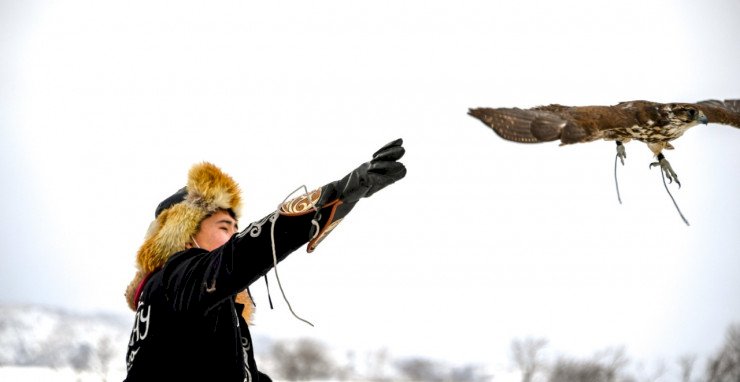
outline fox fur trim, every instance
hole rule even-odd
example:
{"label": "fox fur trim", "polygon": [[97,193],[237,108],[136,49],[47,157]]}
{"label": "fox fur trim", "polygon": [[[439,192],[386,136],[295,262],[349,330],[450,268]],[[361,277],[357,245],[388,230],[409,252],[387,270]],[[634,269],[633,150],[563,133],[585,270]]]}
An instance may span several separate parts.
{"label": "fox fur trim", "polygon": [[206,162],[202,162],[193,166],[189,171],[187,185],[187,195],[183,201],[173,205],[160,213],[150,225],[145,237],[145,241],[138,251],[136,258],[137,273],[125,292],[129,308],[136,310],[134,303],[136,290],[146,275],[162,267],[171,255],[186,249],[199,228],[201,221],[219,209],[232,209],[238,221],[241,211],[241,192],[237,183],[230,177],[213,164]]}

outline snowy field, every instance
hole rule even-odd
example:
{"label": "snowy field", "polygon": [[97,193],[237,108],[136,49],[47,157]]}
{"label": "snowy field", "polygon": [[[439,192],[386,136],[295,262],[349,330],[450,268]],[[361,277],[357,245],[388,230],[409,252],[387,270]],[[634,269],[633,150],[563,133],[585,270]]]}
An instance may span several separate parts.
{"label": "snowy field", "polygon": [[[36,382],[43,381],[64,382],[71,381],[69,382],[108,381],[122,381],[124,377],[124,373],[117,373],[111,372],[105,380],[100,374],[90,373],[77,373],[71,369],[65,369],[55,370],[46,368],[32,367],[0,367],[0,381],[9,382]],[[513,372],[506,374],[497,374],[495,380],[506,382],[517,382],[522,379],[518,372]]]}
{"label": "snowy field", "polygon": [[27,381],[32,382],[46,381],[61,382],[113,381],[122,381],[125,376],[122,372],[115,371],[111,371],[106,378],[98,373],[83,372],[79,374],[70,368],[60,369],[54,369],[39,367],[0,367],[0,381],[11,382],[23,382]]}

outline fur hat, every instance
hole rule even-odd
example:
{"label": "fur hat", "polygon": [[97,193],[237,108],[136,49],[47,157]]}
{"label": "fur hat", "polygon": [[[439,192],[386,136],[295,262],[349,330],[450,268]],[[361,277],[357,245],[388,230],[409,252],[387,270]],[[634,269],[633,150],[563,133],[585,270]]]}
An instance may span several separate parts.
{"label": "fur hat", "polygon": [[147,275],[163,266],[170,256],[187,248],[187,244],[192,243],[192,237],[196,234],[203,219],[220,209],[231,210],[238,221],[241,210],[241,198],[239,186],[231,177],[212,164],[205,162],[195,165],[190,169],[186,186],[160,203],[155,212],[155,219],[150,225],[145,237],[145,241],[138,251],[136,259],[137,272],[134,278],[126,290],[126,299],[130,308],[136,310],[135,302],[137,291]]}

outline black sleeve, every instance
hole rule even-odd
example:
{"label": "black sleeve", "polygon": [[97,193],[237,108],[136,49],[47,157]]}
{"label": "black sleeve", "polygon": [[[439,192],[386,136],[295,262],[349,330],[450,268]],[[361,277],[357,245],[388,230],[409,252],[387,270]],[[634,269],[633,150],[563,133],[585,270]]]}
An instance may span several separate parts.
{"label": "black sleeve", "polygon": [[[311,240],[318,227],[320,236],[326,236],[328,226],[335,226],[337,222],[335,213],[340,202],[327,204],[316,214],[314,210],[299,214],[287,214],[275,212],[256,222],[252,223],[222,246],[209,253],[201,249],[191,249],[175,256],[165,265],[163,277],[168,296],[175,310],[205,310],[223,300],[238,293],[270,270],[274,266],[271,230],[274,229],[274,247],[277,261],[280,262],[297,249]],[[311,220],[316,220],[317,228]]]}

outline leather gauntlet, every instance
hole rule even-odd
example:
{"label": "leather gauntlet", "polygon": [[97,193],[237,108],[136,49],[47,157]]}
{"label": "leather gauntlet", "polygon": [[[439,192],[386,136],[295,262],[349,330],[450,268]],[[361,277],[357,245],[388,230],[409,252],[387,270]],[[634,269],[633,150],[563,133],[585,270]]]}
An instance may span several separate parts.
{"label": "leather gauntlet", "polygon": [[389,185],[403,178],[406,174],[406,167],[398,161],[405,153],[402,139],[398,139],[387,144],[373,154],[373,158],[368,162],[364,163],[341,179],[327,184],[320,188],[283,204],[280,210],[281,215],[294,216],[314,212],[313,225],[307,251],[312,252],[321,241],[333,230],[352,209],[361,198],[370,196]]}

